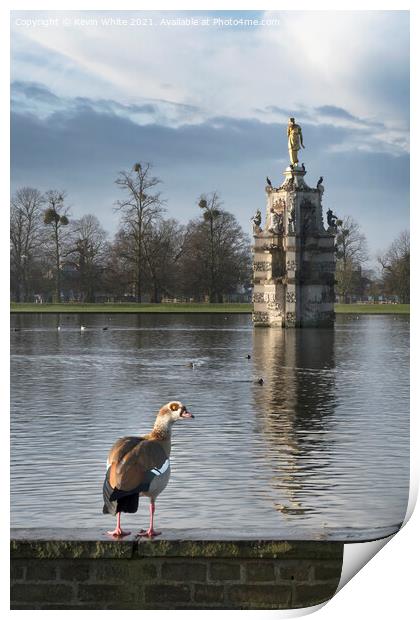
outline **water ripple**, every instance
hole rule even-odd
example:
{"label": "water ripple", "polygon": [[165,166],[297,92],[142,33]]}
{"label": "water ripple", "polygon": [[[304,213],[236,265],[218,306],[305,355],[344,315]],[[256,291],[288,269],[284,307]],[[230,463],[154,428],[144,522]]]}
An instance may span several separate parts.
{"label": "water ripple", "polygon": [[[316,531],[321,536],[326,527],[367,528],[392,525],[404,519],[409,483],[409,426],[408,319],[384,316],[362,317],[357,323],[339,316],[334,330],[253,330],[248,315],[230,316],[228,328],[222,315],[94,315],[90,316],[12,315],[11,468],[12,526],[19,527],[47,525],[108,527],[111,519],[102,515],[101,489],[107,452],[117,437],[149,431],[158,407],[174,398],[184,401],[197,418],[177,424],[173,439],[171,482],[158,501],[158,526],[171,527],[181,519],[185,526],[205,528],[221,526],[254,531],[257,525]],[[143,499],[138,515],[124,516],[127,526],[137,527],[147,522],[148,505]],[[86,331],[80,334],[80,323],[87,325]],[[263,386],[255,381],[262,376]]]}

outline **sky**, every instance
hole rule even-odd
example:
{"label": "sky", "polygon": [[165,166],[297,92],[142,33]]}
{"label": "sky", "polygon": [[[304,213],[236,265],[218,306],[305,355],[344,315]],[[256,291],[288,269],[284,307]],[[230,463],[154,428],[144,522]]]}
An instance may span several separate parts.
{"label": "sky", "polygon": [[409,224],[409,17],[408,11],[178,12],[78,11],[13,11],[11,18],[12,35],[11,92],[11,191],[28,184],[43,191],[52,188],[65,189],[74,218],[93,212],[111,236],[117,231],[119,215],[113,208],[122,191],[113,183],[121,170],[129,170],[136,161],[152,162],[154,174],[162,180],[161,190],[169,216],[184,222],[200,214],[197,204],[200,194],[219,191],[225,209],[235,214],[245,231],[251,232],[250,219],[258,207],[264,212],[266,176],[279,186],[288,162],[286,131],[288,117],[294,116],[302,128],[306,150],[299,152],[307,170],[306,181],[314,187],[321,174],[324,178],[324,211],[330,208],[340,217],[350,215],[358,221],[367,238],[372,264],[377,253],[385,249]]}

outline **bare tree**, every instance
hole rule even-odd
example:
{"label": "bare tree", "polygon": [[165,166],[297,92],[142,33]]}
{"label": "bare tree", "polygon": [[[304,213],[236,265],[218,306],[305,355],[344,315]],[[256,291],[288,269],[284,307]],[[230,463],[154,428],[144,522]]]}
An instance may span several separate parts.
{"label": "bare tree", "polygon": [[144,255],[147,268],[147,278],[150,284],[151,301],[155,303],[159,303],[163,294],[174,296],[178,284],[177,269],[178,263],[183,251],[185,235],[185,227],[179,224],[178,220],[172,219],[159,219],[158,221],[147,226],[144,232],[143,241]]}
{"label": "bare tree", "polygon": [[12,283],[17,301],[28,301],[29,275],[33,266],[34,260],[42,242],[42,207],[44,199],[40,191],[30,187],[23,187],[15,192],[11,202],[11,215],[10,228]]}
{"label": "bare tree", "polygon": [[358,286],[360,278],[362,265],[368,260],[368,256],[367,244],[365,235],[361,231],[360,226],[351,216],[347,216],[337,222],[336,250],[337,260],[336,274],[337,282],[337,289],[342,302],[347,303],[350,301],[350,295]]}
{"label": "bare tree", "polygon": [[135,288],[135,268],[132,257],[131,245],[125,234],[124,230],[120,229],[116,234],[112,243],[105,243],[104,252],[102,282],[104,290],[108,296],[114,299],[122,299]]}
{"label": "bare tree", "polygon": [[385,253],[377,257],[379,263],[382,269],[382,276],[384,291],[385,295],[397,295],[402,303],[410,303],[410,236],[407,230],[400,233]]}
{"label": "bare tree", "polygon": [[210,215],[190,221],[187,226],[187,232],[182,255],[180,259],[184,294],[197,299],[207,298],[213,302],[221,302],[225,294],[235,293],[240,285],[246,285],[250,283],[251,263],[250,241],[233,215],[221,209],[219,201],[217,205],[217,215],[210,220]]}
{"label": "bare tree", "polygon": [[214,193],[207,195],[203,193],[200,197],[198,205],[203,211],[204,222],[208,225],[209,239],[209,249],[210,247],[209,258],[210,262],[209,267],[209,289],[208,294],[210,303],[214,303],[216,298],[216,262],[215,239],[215,222],[220,216],[222,203],[217,192],[212,192]]}
{"label": "bare tree", "polygon": [[125,193],[125,199],[117,201],[115,209],[121,212],[121,223],[126,235],[130,239],[135,269],[135,292],[137,301],[141,303],[143,290],[144,234],[145,229],[150,226],[160,218],[164,210],[164,202],[161,198],[160,192],[153,192],[154,188],[161,183],[160,179],[151,175],[151,163],[136,163],[131,171],[121,171],[115,182]]}
{"label": "bare tree", "polygon": [[102,269],[102,262],[104,258],[104,253],[107,235],[96,216],[89,214],[73,222],[72,229],[72,237],[70,254],[68,260],[76,269],[79,277],[78,286],[82,296],[83,301],[90,302],[95,302],[95,289],[99,282]]}
{"label": "bare tree", "polygon": [[55,276],[55,303],[61,302],[61,276],[62,262],[65,244],[68,240],[65,230],[69,223],[68,214],[69,216],[69,208],[64,206],[65,192],[56,190],[50,190],[45,193],[45,200],[47,207],[44,212],[44,223],[50,230],[49,240],[50,244],[50,253],[53,259]]}

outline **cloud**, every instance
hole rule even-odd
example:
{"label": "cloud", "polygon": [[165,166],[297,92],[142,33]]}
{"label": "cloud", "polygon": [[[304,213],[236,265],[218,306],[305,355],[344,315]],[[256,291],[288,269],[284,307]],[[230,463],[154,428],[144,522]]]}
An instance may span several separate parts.
{"label": "cloud", "polygon": [[[76,216],[94,212],[110,232],[117,230],[118,218],[111,207],[120,194],[113,181],[120,170],[130,168],[138,159],[153,162],[155,174],[164,180],[163,193],[168,199],[168,213],[184,222],[196,215],[196,199],[201,193],[216,190],[220,191],[226,207],[236,215],[244,229],[249,230],[249,219],[257,207],[263,207],[265,201],[264,188],[266,174],[276,183],[281,182],[283,169],[288,165],[285,131],[276,123],[263,122],[255,118],[241,119],[219,116],[194,124],[185,124],[173,127],[156,123],[139,124],[127,116],[116,114],[114,102],[100,110],[86,98],[76,98],[69,109],[57,111],[44,118],[21,111],[12,113],[12,171],[13,187],[30,184],[44,190],[53,187],[66,188]],[[302,154],[308,172],[307,181],[314,186],[321,173],[326,181],[325,203],[340,213],[351,214],[359,220],[373,248],[386,246],[399,231],[408,225],[408,156],[402,152],[398,155],[357,148],[340,150],[339,145],[358,140],[353,129],[325,124],[306,124],[304,128],[306,149]]]}
{"label": "cloud", "polygon": [[185,104],[181,104],[168,100],[149,100],[145,98],[141,103],[124,103],[110,99],[95,99],[84,96],[58,96],[43,85],[35,82],[13,81],[11,87],[11,96],[14,109],[32,113],[40,118],[44,118],[56,112],[62,112],[70,115],[75,114],[83,107],[94,110],[99,113],[112,114],[133,120],[136,123],[142,125],[156,122],[170,126],[177,126],[185,122],[193,122],[200,118],[197,107]]}
{"label": "cloud", "polygon": [[[130,101],[143,97],[167,100],[169,83],[172,102],[194,105],[206,115],[249,116],[252,109],[275,105],[288,110],[300,104],[316,107],[326,104],[347,110],[356,117],[376,119],[386,123],[408,123],[409,37],[409,11],[292,11],[253,13],[257,17],[276,21],[276,25],[243,29],[210,27],[159,27],[162,15],[177,16],[177,12],[119,12],[119,17],[128,19],[146,17],[153,20],[154,25],[141,30],[131,27],[104,27],[101,20],[110,14],[92,11],[59,12],[60,18],[75,20],[79,17],[97,20],[98,26],[84,27],[60,25],[54,28],[19,28],[14,20],[13,30],[20,42],[13,54],[21,69],[15,79],[48,80],[59,94],[69,96],[82,86],[85,96]],[[38,66],[33,66],[22,58],[35,45],[38,55],[43,48],[45,57],[50,57],[48,75]],[[48,13],[31,11],[31,16],[47,17]],[[16,18],[26,13],[17,11]]]}
{"label": "cloud", "polygon": [[[99,114],[114,115],[142,126],[157,125],[175,128],[185,126],[208,124],[214,127],[228,127],[232,131],[238,119],[227,116],[208,116],[195,106],[175,103],[167,100],[156,100],[139,103],[123,103],[110,99],[94,99],[87,97],[59,97],[40,83],[16,81],[11,84],[12,106],[17,112],[30,113],[43,119],[60,112],[64,118],[79,114],[80,110],[94,111]],[[382,123],[356,117],[347,110],[331,105],[324,105],[312,109],[301,107],[297,108],[299,122],[305,121],[307,127],[318,126],[322,131],[317,133],[321,145],[332,152],[347,150],[362,150],[376,152],[384,152],[397,155],[408,150],[408,139],[405,133],[387,127]],[[272,105],[255,111],[252,117],[240,119],[249,122],[253,120],[271,125],[276,123],[284,125],[290,116],[292,111]],[[325,126],[329,126],[328,137],[336,136],[336,140],[324,144],[322,133]]]}
{"label": "cloud", "polygon": [[38,83],[30,83],[19,81],[14,81],[12,84],[12,94],[18,96],[22,96],[35,102],[41,101],[56,104],[60,102],[60,98],[43,85]]}
{"label": "cloud", "polygon": [[316,108],[315,107],[315,111],[319,113],[322,116],[344,119],[354,121],[359,120],[351,114],[346,110],[342,108],[336,106],[330,105],[324,105]]}
{"label": "cloud", "polygon": [[[143,29],[101,26],[101,18],[110,13],[90,11],[30,12],[31,17],[60,17],[57,28],[23,28],[16,25],[16,18],[30,15],[25,12],[13,12],[12,55],[12,141],[13,185],[32,183],[44,189],[55,185],[67,188],[77,210],[97,213],[111,231],[118,225],[111,206],[117,195],[113,182],[118,171],[141,159],[153,161],[157,175],[163,177],[173,216],[185,221],[195,213],[195,199],[204,191],[220,189],[227,207],[238,216],[243,226],[248,226],[251,213],[264,202],[264,176],[279,180],[288,160],[284,126],[291,115],[302,125],[305,141],[304,159],[312,184],[322,173],[327,180],[325,199],[335,210],[355,216],[375,242],[384,245],[408,224],[409,77],[408,11],[330,11],[250,12],[245,16],[276,20],[276,25],[251,28],[216,28],[158,27],[160,13],[120,12],[119,17],[152,17],[156,25]],[[74,20],[79,17],[97,19],[98,26],[63,26],[63,18]],[[186,13],[164,12],[171,17]],[[216,13],[199,11],[201,16]]]}

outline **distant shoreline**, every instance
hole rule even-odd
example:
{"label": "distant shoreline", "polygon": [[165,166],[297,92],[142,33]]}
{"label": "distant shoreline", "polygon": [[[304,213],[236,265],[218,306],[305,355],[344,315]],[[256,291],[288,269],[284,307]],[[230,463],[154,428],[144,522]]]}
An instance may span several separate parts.
{"label": "distant shoreline", "polygon": [[[153,304],[123,303],[119,304],[111,303],[84,304],[74,303],[51,304],[47,303],[40,304],[32,303],[20,303],[12,302],[11,307],[11,313],[56,313],[65,314],[82,313],[101,314],[105,313],[136,314],[140,313],[161,314],[187,313],[204,314],[250,314],[252,310],[252,304],[242,303],[213,304],[205,303],[169,303]],[[410,314],[410,304],[335,304],[335,310],[336,314]]]}

